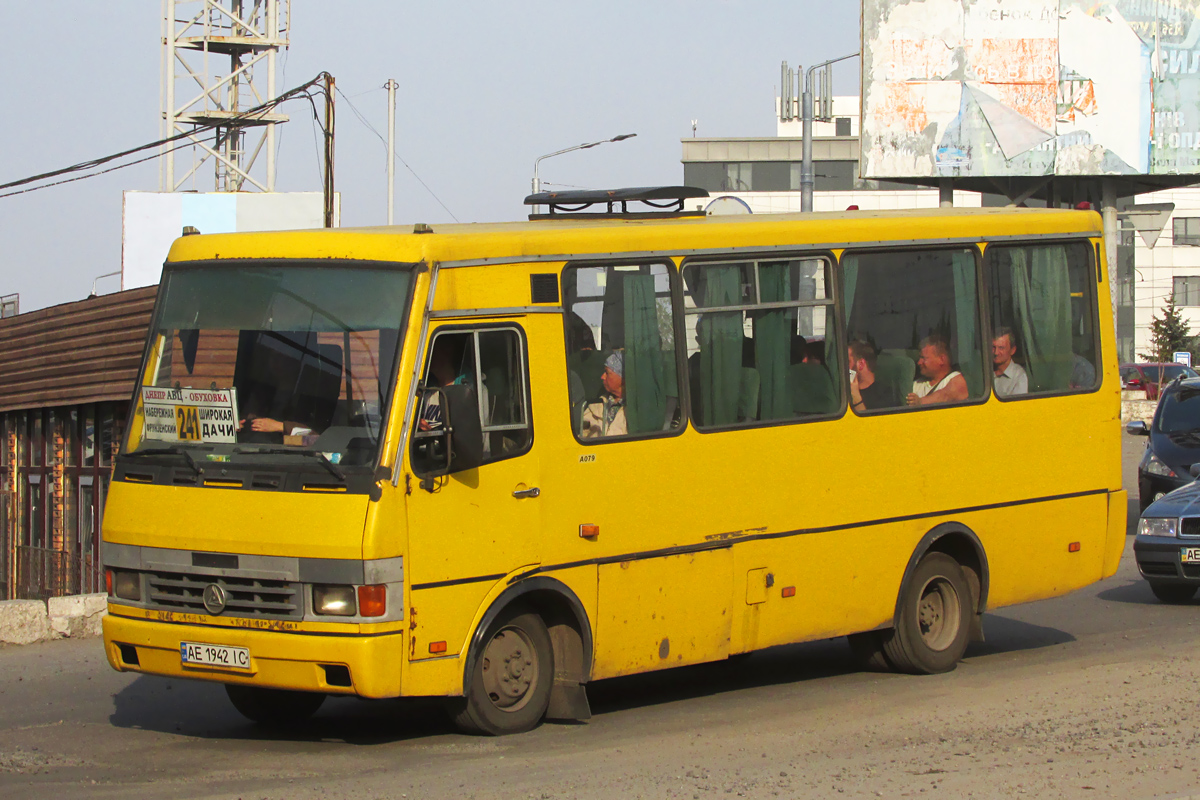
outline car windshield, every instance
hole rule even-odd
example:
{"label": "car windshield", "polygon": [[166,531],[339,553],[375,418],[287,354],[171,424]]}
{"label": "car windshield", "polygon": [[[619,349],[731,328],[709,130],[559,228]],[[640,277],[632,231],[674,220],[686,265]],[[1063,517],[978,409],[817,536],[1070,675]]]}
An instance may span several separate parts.
{"label": "car windshield", "polygon": [[[1182,375],[1186,378],[1197,377],[1197,373],[1188,366],[1180,364],[1173,364],[1161,368],[1163,373],[1161,378],[1155,377],[1156,382],[1160,380],[1164,383],[1169,382]],[[1157,374],[1158,368],[1154,368]]]}
{"label": "car windshield", "polygon": [[264,454],[315,459],[327,467],[365,465],[374,463],[393,375],[411,278],[406,265],[367,269],[334,262],[318,266],[269,264],[232,267],[181,267],[168,272],[163,283],[137,407],[125,450],[126,454],[172,453],[224,461]]}
{"label": "car windshield", "polygon": [[1162,400],[1157,424],[1160,431],[1167,434],[1189,432],[1200,429],[1200,389],[1183,389],[1177,392],[1167,393]]}

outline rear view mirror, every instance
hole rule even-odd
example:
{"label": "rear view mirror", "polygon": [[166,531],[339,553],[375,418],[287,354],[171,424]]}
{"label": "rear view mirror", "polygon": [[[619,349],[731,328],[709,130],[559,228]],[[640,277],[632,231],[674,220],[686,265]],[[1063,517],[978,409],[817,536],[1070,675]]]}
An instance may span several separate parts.
{"label": "rear view mirror", "polygon": [[1189,472],[1191,476],[1195,479],[1200,479],[1200,463],[1196,463],[1189,467]]}
{"label": "rear view mirror", "polygon": [[476,390],[473,385],[466,383],[447,386],[439,390],[443,394],[444,402],[443,409],[448,411],[447,425],[450,429],[451,456],[450,471],[455,472],[476,468],[484,462],[484,452],[479,407]]}
{"label": "rear view mirror", "polygon": [[1126,432],[1131,435],[1138,436],[1148,436],[1150,432],[1149,428],[1146,422],[1141,420],[1136,420],[1126,424]]}

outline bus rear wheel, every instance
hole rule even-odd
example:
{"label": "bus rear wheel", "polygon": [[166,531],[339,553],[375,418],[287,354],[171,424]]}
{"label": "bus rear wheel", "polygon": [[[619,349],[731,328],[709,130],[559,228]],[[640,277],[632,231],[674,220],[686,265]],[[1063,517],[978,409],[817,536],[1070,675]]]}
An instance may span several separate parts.
{"label": "bus rear wheel", "polygon": [[545,624],[539,615],[520,609],[513,609],[501,614],[489,627],[473,667],[465,697],[455,702],[452,708],[455,723],[463,732],[502,735],[527,731],[540,723],[548,707],[554,672],[552,643]]}
{"label": "bus rear wheel", "polygon": [[935,551],[927,555],[920,561],[903,589],[897,623],[890,636],[885,636],[884,650],[887,660],[899,671],[917,674],[933,674],[953,671],[965,651],[969,636],[969,617],[972,607],[970,590],[962,568],[951,556]]}
{"label": "bus rear wheel", "polygon": [[327,696],[317,693],[274,689],[259,687],[226,684],[225,689],[233,705],[243,716],[261,725],[280,728],[301,723],[313,715],[323,703]]}

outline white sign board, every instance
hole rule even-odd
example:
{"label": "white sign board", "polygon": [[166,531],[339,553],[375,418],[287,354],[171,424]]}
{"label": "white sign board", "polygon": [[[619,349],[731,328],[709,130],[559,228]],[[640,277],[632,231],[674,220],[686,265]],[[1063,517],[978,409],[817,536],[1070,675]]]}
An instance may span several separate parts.
{"label": "white sign board", "polygon": [[144,417],[144,438],[177,443],[236,443],[238,424],[236,393],[235,389],[203,390],[176,388],[142,387],[142,402]]}
{"label": "white sign board", "polygon": [[1176,363],[1183,364],[1190,367],[1192,366],[1192,354],[1187,351],[1177,351],[1173,353],[1173,361]]}

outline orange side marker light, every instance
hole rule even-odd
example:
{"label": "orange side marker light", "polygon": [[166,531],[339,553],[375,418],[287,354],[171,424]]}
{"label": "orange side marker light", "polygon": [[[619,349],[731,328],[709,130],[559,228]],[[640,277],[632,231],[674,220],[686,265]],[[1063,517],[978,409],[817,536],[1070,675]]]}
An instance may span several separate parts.
{"label": "orange side marker light", "polygon": [[784,598],[790,598],[795,596],[796,590],[794,586],[784,587],[781,591],[781,596]]}
{"label": "orange side marker light", "polygon": [[432,654],[438,654],[445,653],[447,649],[447,643],[443,641],[429,643],[429,652]]}
{"label": "orange side marker light", "polygon": [[598,537],[600,532],[600,528],[598,524],[581,524],[579,527],[579,533],[580,537],[588,539],[593,539]]}
{"label": "orange side marker light", "polygon": [[1071,553],[1075,553],[1081,550],[1081,542],[1071,542],[1068,547],[1068,551]]}

